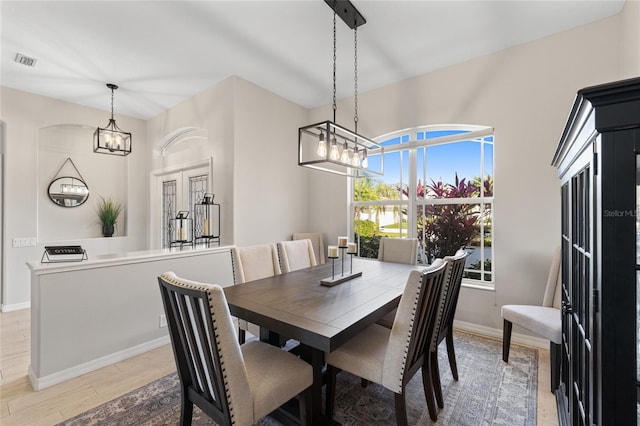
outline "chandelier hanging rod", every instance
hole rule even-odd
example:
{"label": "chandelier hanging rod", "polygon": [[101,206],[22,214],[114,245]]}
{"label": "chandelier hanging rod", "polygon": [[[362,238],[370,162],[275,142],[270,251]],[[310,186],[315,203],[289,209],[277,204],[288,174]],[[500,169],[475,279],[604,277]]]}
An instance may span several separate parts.
{"label": "chandelier hanging rod", "polygon": [[352,3],[348,0],[325,0],[325,2],[331,9],[335,11],[337,15],[341,18],[350,29],[354,29],[366,23],[366,19],[364,17]]}
{"label": "chandelier hanging rod", "polygon": [[114,90],[116,90],[120,87],[118,85],[110,83],[107,83],[106,85],[111,91],[111,120],[114,120]]}

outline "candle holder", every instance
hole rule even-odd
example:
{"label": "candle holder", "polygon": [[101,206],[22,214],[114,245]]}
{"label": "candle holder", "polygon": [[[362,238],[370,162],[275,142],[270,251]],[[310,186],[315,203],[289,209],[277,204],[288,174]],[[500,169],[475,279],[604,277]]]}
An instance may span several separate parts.
{"label": "candle holder", "polygon": [[[339,237],[339,246],[328,246],[328,256],[332,261],[332,277],[321,280],[321,285],[331,287],[355,278],[361,276],[362,272],[353,273],[352,263],[355,252],[351,253],[352,249],[351,243],[348,245],[346,237]],[[346,275],[344,271],[345,249],[347,254],[351,254],[351,264],[350,273]],[[341,276],[336,279],[335,272],[335,259],[339,258],[341,256]],[[338,251],[339,250],[340,254],[338,257]]]}
{"label": "candle holder", "polygon": [[350,256],[350,274],[354,273],[353,272],[353,256],[358,253],[357,252],[357,247],[355,243],[348,243],[347,254],[351,255]]}
{"label": "candle holder", "polygon": [[175,218],[170,219],[169,228],[169,235],[170,240],[169,247],[179,246],[181,248],[185,245],[193,246],[193,230],[192,219],[188,217],[190,212],[186,211],[180,211]]}
{"label": "candle holder", "polygon": [[204,243],[208,248],[212,242],[220,245],[220,204],[214,203],[215,194],[209,193],[205,193],[201,202],[194,204],[194,210],[193,234],[195,244]]}
{"label": "candle holder", "polygon": [[335,259],[339,258],[336,256],[329,256],[330,260],[331,258],[332,268],[332,273],[331,280],[332,282],[335,278]]}

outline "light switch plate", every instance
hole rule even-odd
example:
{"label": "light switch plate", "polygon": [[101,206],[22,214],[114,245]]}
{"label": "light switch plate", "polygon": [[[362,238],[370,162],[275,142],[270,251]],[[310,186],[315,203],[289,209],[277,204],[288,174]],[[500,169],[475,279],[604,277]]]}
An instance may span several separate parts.
{"label": "light switch plate", "polygon": [[31,237],[27,238],[13,238],[12,242],[12,246],[15,248],[24,247],[35,247],[36,245],[36,238],[34,237]]}

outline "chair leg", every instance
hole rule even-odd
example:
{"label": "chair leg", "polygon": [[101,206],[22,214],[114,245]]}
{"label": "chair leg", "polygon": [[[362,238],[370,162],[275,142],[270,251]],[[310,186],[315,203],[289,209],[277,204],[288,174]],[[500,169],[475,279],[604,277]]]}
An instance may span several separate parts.
{"label": "chair leg", "polygon": [[395,401],[396,421],[398,426],[407,426],[408,424],[406,408],[405,395],[406,387],[405,389],[403,385],[403,389],[401,393],[395,393]]}
{"label": "chair leg", "polygon": [[551,381],[551,392],[555,392],[555,390],[559,387],[560,379],[561,352],[561,344],[550,342],[550,359]]}
{"label": "chair leg", "polygon": [[183,426],[190,426],[192,423],[193,406],[193,402],[187,399],[186,394],[186,389],[183,389],[181,395],[181,402],[180,425]]}
{"label": "chair leg", "polygon": [[452,331],[450,328],[445,338],[446,342],[447,353],[450,367],[452,372],[453,380],[458,381],[459,380],[458,376],[457,365],[454,346]]}
{"label": "chair leg", "polygon": [[431,361],[431,374],[435,396],[436,401],[439,408],[444,408],[444,404],[443,399],[442,390],[439,372],[438,357],[437,349],[430,353]]}
{"label": "chair leg", "polygon": [[503,325],[503,361],[508,362],[510,348],[510,344],[512,328],[512,323],[505,319]]}
{"label": "chair leg", "polygon": [[338,372],[337,368],[333,366],[328,364],[326,372],[325,409],[325,415],[330,422],[333,418],[334,406],[335,399],[336,377]]}
{"label": "chair leg", "polygon": [[311,425],[313,420],[312,411],[312,391],[310,386],[298,396],[299,402],[300,424],[302,426],[306,426]]}
{"label": "chair leg", "polygon": [[239,328],[238,336],[239,344],[244,344],[245,342],[246,337],[245,330]]}
{"label": "chair leg", "polygon": [[434,398],[434,385],[431,378],[430,369],[431,362],[427,361],[421,367],[423,382],[423,387],[426,401],[430,417],[433,421],[437,421],[437,411],[436,404]]}

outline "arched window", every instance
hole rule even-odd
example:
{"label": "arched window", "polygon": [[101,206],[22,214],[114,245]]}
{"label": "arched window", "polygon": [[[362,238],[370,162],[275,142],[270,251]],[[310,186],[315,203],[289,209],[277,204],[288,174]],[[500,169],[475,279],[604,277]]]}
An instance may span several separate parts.
{"label": "arched window", "polygon": [[[419,241],[418,263],[428,264],[436,258],[451,255],[463,245],[470,253],[465,270],[465,281],[469,284],[493,286],[493,208],[494,190],[493,167],[493,127],[462,125],[436,125],[402,130],[374,138],[384,146],[384,175],[377,179],[351,179],[351,207],[353,214],[353,232],[358,242],[360,257],[376,257],[380,237],[417,237]],[[368,162],[381,161],[372,154]]]}

